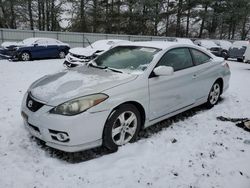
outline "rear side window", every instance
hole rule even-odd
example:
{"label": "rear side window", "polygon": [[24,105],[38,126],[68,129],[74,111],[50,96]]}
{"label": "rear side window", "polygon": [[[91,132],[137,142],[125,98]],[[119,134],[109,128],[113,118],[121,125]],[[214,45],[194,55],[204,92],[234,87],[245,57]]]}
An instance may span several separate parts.
{"label": "rear side window", "polygon": [[190,49],[191,52],[193,57],[194,63],[197,65],[203,64],[209,61],[211,57],[200,51],[195,49]]}
{"label": "rear side window", "polygon": [[191,67],[193,66],[192,58],[190,53],[188,49],[189,48],[175,48],[177,49],[173,49],[165,53],[161,59],[160,60],[157,66],[170,66],[174,68],[174,71],[176,71]]}

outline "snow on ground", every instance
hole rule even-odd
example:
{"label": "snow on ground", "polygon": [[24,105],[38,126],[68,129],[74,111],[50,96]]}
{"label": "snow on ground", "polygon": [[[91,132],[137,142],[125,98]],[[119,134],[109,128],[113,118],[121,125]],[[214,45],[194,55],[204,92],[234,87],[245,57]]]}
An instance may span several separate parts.
{"label": "snow on ground", "polygon": [[[41,187],[109,187],[139,187],[154,187],[158,188],[177,187],[200,187],[204,188],[219,187],[236,188],[250,188],[250,145],[243,142],[250,138],[250,133],[243,130],[230,122],[223,122],[216,120],[216,116],[237,117],[250,117],[250,90],[249,86],[250,80],[250,65],[233,62],[229,62],[232,72],[230,89],[224,95],[219,104],[209,111],[202,107],[187,112],[182,116],[178,116],[144,131],[139,141],[122,147],[115,153],[104,155],[99,149],[80,153],[83,159],[90,154],[89,160],[84,160],[71,163],[61,157],[50,149],[40,145],[28,134],[24,128],[20,114],[20,107],[22,98],[29,85],[35,80],[44,75],[63,70],[62,60],[45,60],[26,62],[9,62],[1,59],[0,64],[0,129],[0,187],[16,187],[20,188]],[[154,131],[160,127],[161,131]]]}

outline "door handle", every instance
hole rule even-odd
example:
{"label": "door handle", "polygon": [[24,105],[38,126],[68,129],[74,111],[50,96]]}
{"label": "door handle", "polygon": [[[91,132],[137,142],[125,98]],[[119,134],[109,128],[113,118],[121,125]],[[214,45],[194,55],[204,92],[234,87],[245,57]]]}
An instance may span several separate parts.
{"label": "door handle", "polygon": [[194,79],[198,78],[197,77],[197,74],[195,74],[191,77]]}

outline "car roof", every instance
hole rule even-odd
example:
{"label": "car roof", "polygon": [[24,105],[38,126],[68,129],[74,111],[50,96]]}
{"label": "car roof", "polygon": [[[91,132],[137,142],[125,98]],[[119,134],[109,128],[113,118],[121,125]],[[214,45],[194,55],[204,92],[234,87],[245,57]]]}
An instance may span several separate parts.
{"label": "car roof", "polygon": [[125,42],[117,45],[120,46],[135,46],[148,47],[162,49],[164,50],[165,49],[176,46],[194,46],[192,45],[183,44],[176,42],[160,41],[145,41],[141,42],[131,42],[127,43]]}

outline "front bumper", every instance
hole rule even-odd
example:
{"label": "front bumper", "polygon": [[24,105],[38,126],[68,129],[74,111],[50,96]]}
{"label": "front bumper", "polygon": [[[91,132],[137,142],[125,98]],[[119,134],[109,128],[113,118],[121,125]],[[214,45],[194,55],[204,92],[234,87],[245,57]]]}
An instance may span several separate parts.
{"label": "front bumper", "polygon": [[65,62],[69,63],[67,64],[76,65],[74,66],[83,65],[81,64],[87,63],[93,59],[92,57],[84,58],[80,59],[82,58],[79,58],[72,56],[69,52],[66,57]]}
{"label": "front bumper", "polygon": [[102,137],[104,125],[109,114],[109,111],[96,112],[96,113],[85,112],[74,116],[65,116],[61,115],[51,114],[49,112],[53,107],[45,104],[39,109],[35,113],[29,110],[26,105],[27,93],[26,93],[23,100],[21,109],[24,122],[25,126],[32,135],[45,142],[48,146],[64,151],[69,152],[73,152],[80,151],[100,146],[102,145]]}

